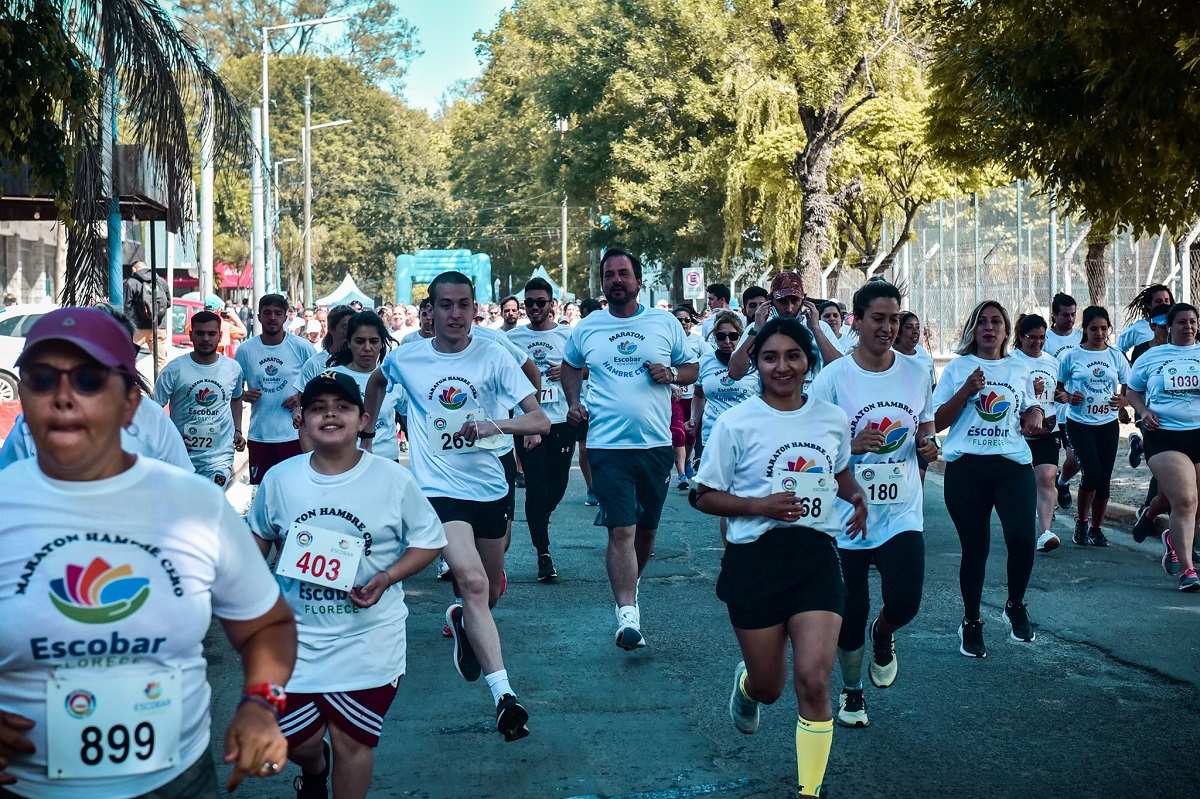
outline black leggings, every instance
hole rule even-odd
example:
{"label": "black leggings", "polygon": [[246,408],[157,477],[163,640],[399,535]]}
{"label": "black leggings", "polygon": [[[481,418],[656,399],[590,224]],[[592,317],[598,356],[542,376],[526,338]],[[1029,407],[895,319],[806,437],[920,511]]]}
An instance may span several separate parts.
{"label": "black leggings", "polygon": [[524,449],[522,436],[517,438],[525,479],[525,510],[532,543],[539,555],[549,554],[549,523],[551,515],[565,494],[575,449],[575,429],[565,423],[553,424],[550,431],[534,449]]}
{"label": "black leggings", "polygon": [[1090,425],[1067,420],[1068,432],[1082,471],[1081,489],[1087,491],[1095,491],[1099,497],[1105,498],[1109,497],[1110,487],[1119,439],[1119,424],[1117,419],[1102,425]]}
{"label": "black leggings", "polygon": [[918,613],[922,594],[924,571],[924,544],[922,532],[908,531],[896,535],[879,546],[871,549],[840,549],[839,554],[846,591],[845,608],[838,643],[839,648],[846,651],[855,651],[864,645],[870,606],[869,570],[872,562],[880,574],[883,602],[883,607],[880,613],[893,627],[899,628],[911,622]]}
{"label": "black leggings", "polygon": [[990,542],[991,513],[994,508],[999,516],[1008,553],[1007,570],[1009,600],[1015,604],[1022,601],[1032,572],[1036,543],[1036,494],[1034,474],[1030,464],[1021,465],[1000,455],[964,455],[946,465],[944,484],[945,503],[959,536],[961,545],[960,584],[966,619],[978,621]]}

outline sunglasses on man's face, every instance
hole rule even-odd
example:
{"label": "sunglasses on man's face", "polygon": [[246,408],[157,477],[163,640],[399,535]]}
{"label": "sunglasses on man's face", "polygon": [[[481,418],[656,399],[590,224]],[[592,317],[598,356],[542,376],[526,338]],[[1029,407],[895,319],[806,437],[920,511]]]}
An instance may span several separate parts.
{"label": "sunglasses on man's face", "polygon": [[714,333],[714,337],[718,342],[723,341],[737,341],[739,335],[735,332],[724,333],[722,332]]}
{"label": "sunglasses on man's face", "polygon": [[526,298],[524,302],[526,306],[538,307],[538,308],[546,306],[550,303],[550,299],[536,299]]}
{"label": "sunglasses on man's face", "polygon": [[56,390],[62,376],[66,375],[73,390],[82,395],[95,395],[103,390],[113,369],[97,364],[83,364],[68,370],[62,370],[46,364],[36,363],[21,367],[21,381],[27,389],[36,394],[46,394]]}

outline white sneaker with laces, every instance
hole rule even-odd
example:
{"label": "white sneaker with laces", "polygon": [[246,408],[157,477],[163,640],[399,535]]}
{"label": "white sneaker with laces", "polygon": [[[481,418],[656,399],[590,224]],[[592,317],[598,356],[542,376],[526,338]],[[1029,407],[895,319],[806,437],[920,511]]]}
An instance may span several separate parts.
{"label": "white sneaker with laces", "polygon": [[1049,530],[1045,530],[1038,538],[1037,543],[1037,551],[1042,552],[1049,552],[1058,548],[1061,542],[1058,536]]}
{"label": "white sneaker with laces", "polygon": [[615,640],[616,645],[628,651],[641,647],[645,647],[647,644],[640,630],[640,614],[638,608],[634,606],[619,606],[616,611],[616,616],[618,625]]}

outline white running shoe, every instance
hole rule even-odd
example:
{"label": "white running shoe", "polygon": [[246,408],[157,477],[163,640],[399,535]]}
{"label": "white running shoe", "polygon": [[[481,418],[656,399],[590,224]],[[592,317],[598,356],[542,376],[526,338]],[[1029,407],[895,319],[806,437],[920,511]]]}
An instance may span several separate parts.
{"label": "white running shoe", "polygon": [[1049,552],[1058,548],[1061,542],[1058,536],[1049,530],[1045,530],[1037,539],[1037,551],[1042,552]]}
{"label": "white running shoe", "polygon": [[742,680],[747,671],[744,661],[737,664],[729,708],[730,716],[736,728],[744,734],[752,734],[757,731],[760,723],[760,703],[747,697],[741,689]]}
{"label": "white running shoe", "polygon": [[855,728],[866,728],[870,724],[864,695],[861,689],[854,690],[843,689],[839,699],[839,707],[837,715],[837,721],[841,726]]}
{"label": "white running shoe", "polygon": [[645,647],[647,644],[640,630],[640,614],[636,606],[619,606],[616,611],[617,622],[618,626],[615,638],[616,645],[628,651],[641,647]]}
{"label": "white running shoe", "polygon": [[438,559],[437,572],[437,579],[443,581],[447,581],[451,579],[451,575],[450,574],[451,570],[444,558],[440,557]]}

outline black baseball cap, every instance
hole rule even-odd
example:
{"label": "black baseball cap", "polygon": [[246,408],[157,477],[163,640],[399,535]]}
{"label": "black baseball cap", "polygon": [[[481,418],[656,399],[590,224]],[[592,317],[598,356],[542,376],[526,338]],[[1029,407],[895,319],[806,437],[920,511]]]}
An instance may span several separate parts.
{"label": "black baseball cap", "polygon": [[306,384],[301,396],[301,408],[306,408],[321,395],[333,394],[354,403],[361,410],[365,409],[364,400],[357,384],[352,377],[344,373],[328,370],[317,375]]}

